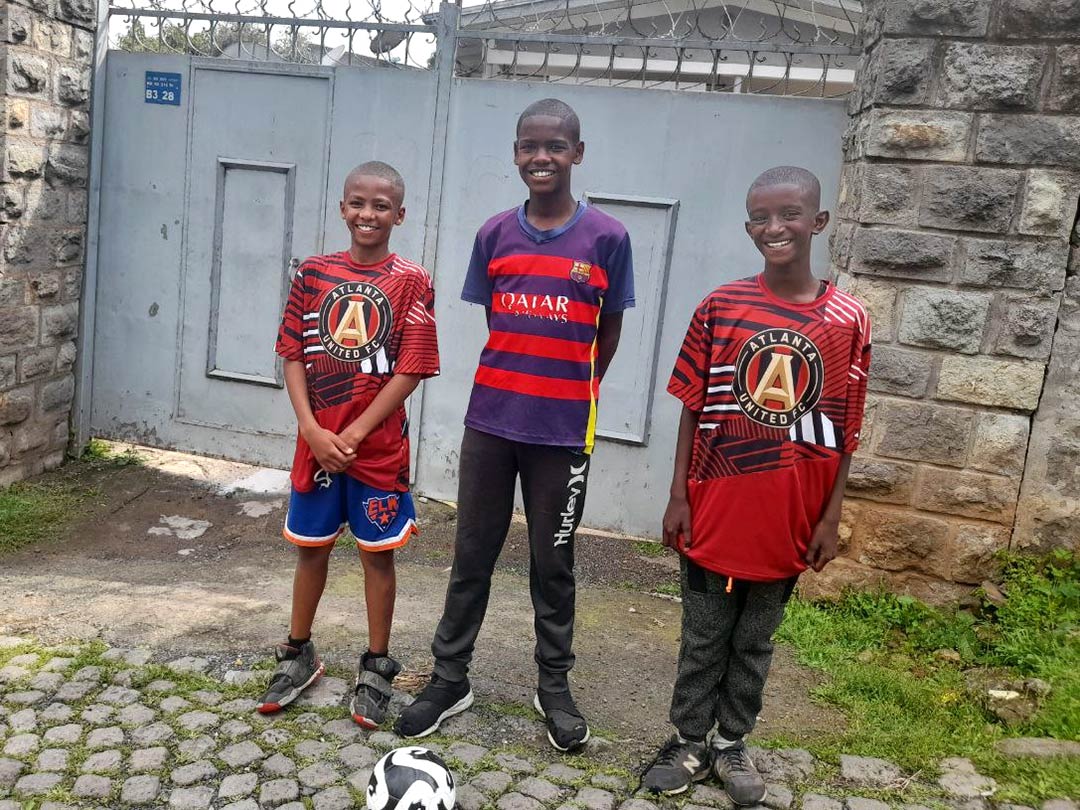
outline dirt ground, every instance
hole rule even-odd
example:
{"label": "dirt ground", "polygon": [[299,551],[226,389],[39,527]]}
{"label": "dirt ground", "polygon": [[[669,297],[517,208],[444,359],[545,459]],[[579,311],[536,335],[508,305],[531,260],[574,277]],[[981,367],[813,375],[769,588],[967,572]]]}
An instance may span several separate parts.
{"label": "dirt ground", "polygon": [[[164,655],[199,654],[227,666],[245,666],[264,657],[288,627],[293,551],[280,535],[287,497],[287,474],[201,457],[140,448],[143,464],[126,466],[71,464],[49,477],[68,480],[93,491],[58,536],[0,560],[0,633],[33,633],[48,642],[99,637],[113,645],[149,648]],[[650,747],[670,732],[666,720],[678,646],[680,604],[649,592],[677,584],[677,561],[672,553],[643,554],[630,539],[582,533],[577,540],[578,601],[573,686],[580,706],[594,726],[619,739]],[[471,676],[481,702],[528,705],[535,683],[525,526],[515,521],[496,574],[487,619],[479,639]],[[452,554],[455,517],[452,505],[420,503],[422,535],[398,554],[398,598],[391,651],[415,672],[430,670],[429,643],[441,610]],[[822,675],[795,663],[782,646],[777,651],[757,735],[798,740],[842,726],[842,715],[810,699]],[[362,577],[355,551],[343,544],[333,555],[328,587],[316,623],[316,636],[322,656],[344,673],[366,646]]]}

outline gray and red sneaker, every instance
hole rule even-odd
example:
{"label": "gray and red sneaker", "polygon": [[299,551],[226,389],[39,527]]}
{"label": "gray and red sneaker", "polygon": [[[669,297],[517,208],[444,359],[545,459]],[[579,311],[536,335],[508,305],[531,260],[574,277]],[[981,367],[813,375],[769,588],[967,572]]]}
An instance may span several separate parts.
{"label": "gray and red sneaker", "polygon": [[275,649],[275,657],[278,663],[271,677],[269,687],[257,705],[257,711],[265,714],[279,711],[297,699],[304,690],[318,681],[325,671],[325,667],[319,658],[313,644],[310,640],[296,647],[286,644],[280,644]]}
{"label": "gray and red sneaker", "polygon": [[354,721],[365,728],[374,729],[384,722],[392,694],[392,682],[402,668],[398,662],[388,656],[365,653],[362,657],[354,684],[353,695],[350,702],[350,712]]}

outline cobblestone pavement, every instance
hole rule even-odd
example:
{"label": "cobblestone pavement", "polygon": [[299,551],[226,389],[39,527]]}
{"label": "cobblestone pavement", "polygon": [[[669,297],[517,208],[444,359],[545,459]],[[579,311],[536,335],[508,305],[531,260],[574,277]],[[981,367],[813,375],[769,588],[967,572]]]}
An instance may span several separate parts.
{"label": "cobblestone pavement", "polygon": [[[383,752],[403,743],[388,731],[367,732],[352,722],[343,706],[349,687],[346,671],[333,671],[285,712],[267,718],[253,711],[268,670],[237,669],[190,655],[174,660],[149,650],[108,648],[100,642],[47,648],[26,637],[0,637],[0,810],[59,810],[66,807],[169,807],[175,810],[280,808],[284,810],[338,810],[361,806],[371,768]],[[677,800],[661,800],[635,793],[639,763],[628,761],[623,747],[599,731],[581,756],[561,757],[543,744],[543,727],[526,707],[485,703],[482,694],[476,708],[444,723],[443,734],[421,743],[444,756],[457,777],[460,810],[657,810],[658,806],[728,810],[732,806],[718,785],[704,782]],[[751,750],[770,787],[766,805],[773,810],[879,810],[950,806],[965,810],[990,810],[993,781],[976,773],[967,760],[945,761],[941,778],[931,785],[882,760],[843,756],[839,768],[816,761],[806,750]],[[1042,810],[1077,810],[1073,801],[1044,802]],[[405,692],[395,693],[393,712],[411,699]]]}

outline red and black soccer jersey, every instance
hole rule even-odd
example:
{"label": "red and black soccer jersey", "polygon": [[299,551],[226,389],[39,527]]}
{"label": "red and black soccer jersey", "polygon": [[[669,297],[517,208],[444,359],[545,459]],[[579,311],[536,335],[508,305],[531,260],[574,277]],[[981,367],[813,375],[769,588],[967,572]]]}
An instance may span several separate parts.
{"label": "red and black soccer jersey", "polygon": [[[305,362],[309,400],[319,426],[338,433],[359,417],[394,374],[437,375],[440,371],[434,314],[434,296],[430,278],[425,268],[394,255],[375,265],[359,265],[345,252],[306,259],[294,277],[275,348],[284,359]],[[406,414],[403,405],[364,439],[347,474],[378,489],[407,491],[409,481],[409,444]],[[297,492],[312,491],[319,466],[305,440],[298,434],[291,481]]]}
{"label": "red and black soccer jersey", "polygon": [[841,455],[853,453],[859,442],[871,349],[871,329],[867,312],[856,299],[830,285],[816,300],[803,304],[791,303],[773,295],[761,275],[721,286],[704,299],[694,314],[667,389],[699,415],[689,474],[689,493],[692,517],[692,544],[687,555],[704,568],[735,578],[764,581],[788,578],[806,569],[803,556],[832,491]]}

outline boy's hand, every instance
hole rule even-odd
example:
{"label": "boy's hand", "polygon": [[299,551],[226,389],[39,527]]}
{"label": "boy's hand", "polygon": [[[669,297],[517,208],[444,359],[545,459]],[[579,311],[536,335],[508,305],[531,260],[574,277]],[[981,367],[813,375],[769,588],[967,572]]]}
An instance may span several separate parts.
{"label": "boy's hand", "polygon": [[329,473],[338,473],[347,469],[355,458],[355,451],[343,439],[333,432],[324,428],[317,426],[305,433],[304,437],[321,467]]}
{"label": "boy's hand", "polygon": [[338,436],[354,453],[359,449],[360,444],[366,439],[366,432],[359,428],[354,424],[344,429]]}
{"label": "boy's hand", "polygon": [[825,518],[822,518],[817,524],[812,535],[804,560],[815,572],[819,572],[831,561],[837,556],[839,522]]}
{"label": "boy's hand", "polygon": [[663,518],[663,544],[682,553],[686,552],[691,546],[691,512],[689,503],[686,497],[671,496]]}

